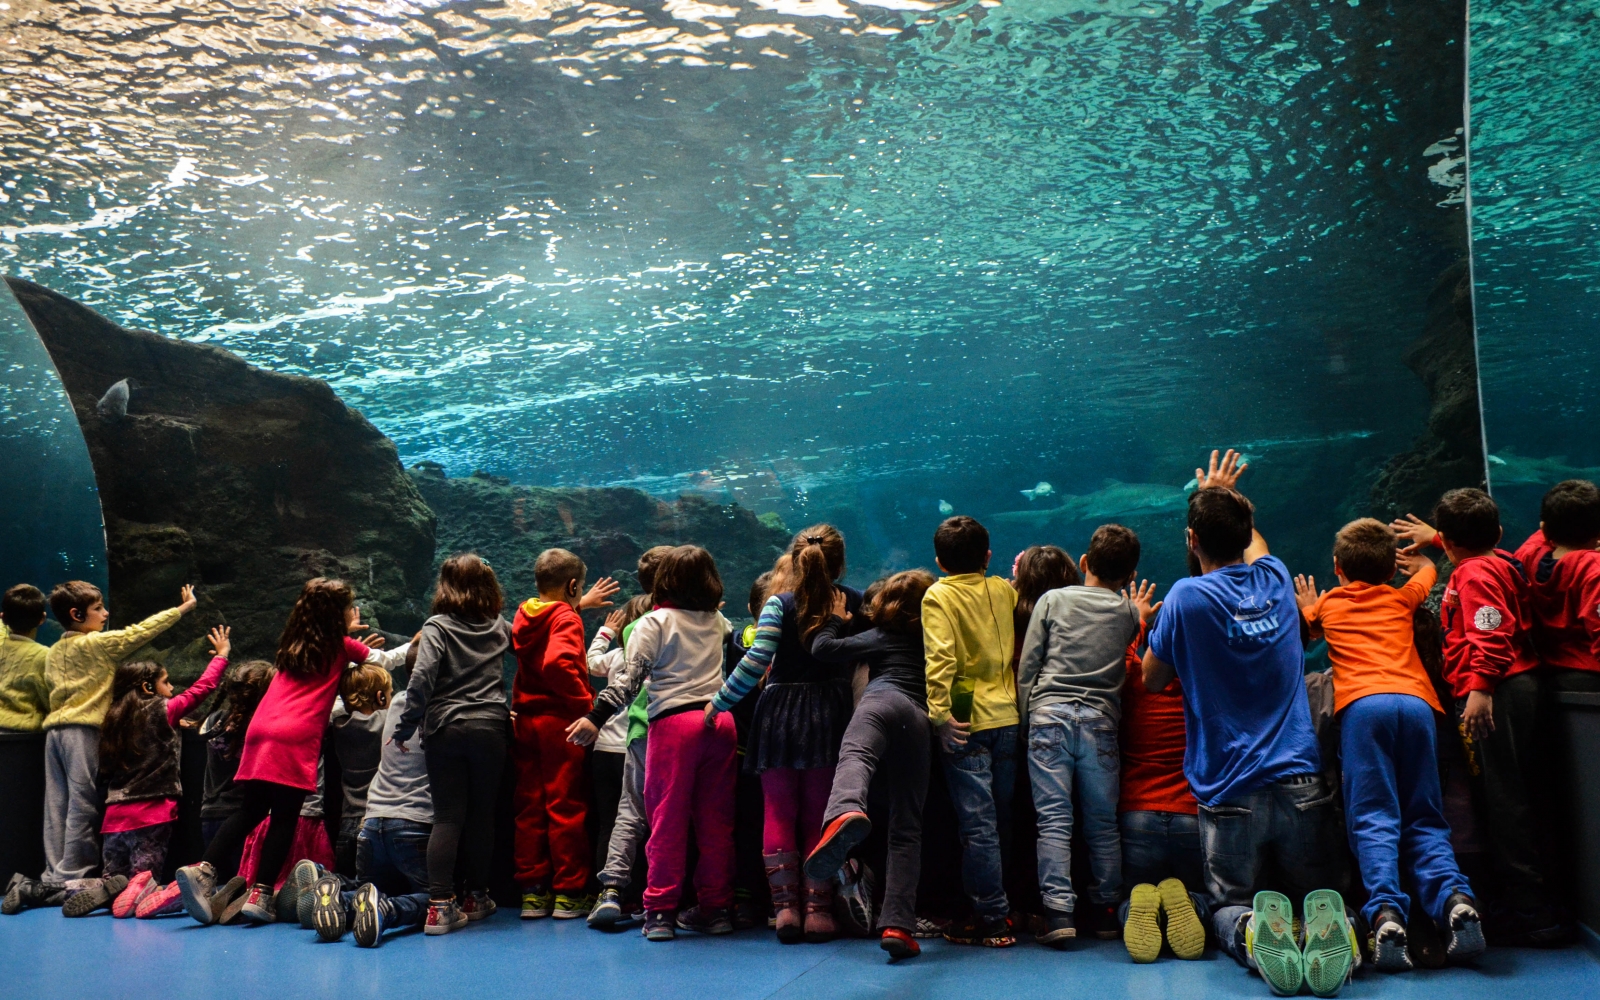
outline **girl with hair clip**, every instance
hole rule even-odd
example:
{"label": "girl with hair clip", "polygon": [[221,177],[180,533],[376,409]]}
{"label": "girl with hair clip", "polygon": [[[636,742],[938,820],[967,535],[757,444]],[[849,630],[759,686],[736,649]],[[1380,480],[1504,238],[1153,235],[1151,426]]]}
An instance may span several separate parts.
{"label": "girl with hair clip", "polygon": [[[177,879],[187,912],[202,925],[213,924],[232,900],[216,893],[220,874],[232,877],[248,835],[264,819],[271,817],[256,869],[258,877],[270,878],[281,871],[292,847],[304,800],[318,789],[318,767],[326,724],[346,667],[366,661],[371,648],[351,638],[348,632],[362,627],[351,588],[342,581],[317,577],[307,582],[296,601],[280,639],[274,675],[246,730],[235,779],[240,795],[241,807],[224,821],[209,844],[201,862],[178,869]],[[253,923],[270,923],[276,919],[273,886],[258,881],[249,887],[239,914]]]}
{"label": "girl with hair clip", "polygon": [[853,709],[850,685],[851,665],[824,661],[812,655],[811,643],[837,606],[841,614],[855,615],[861,607],[862,593],[838,583],[845,570],[844,536],[831,525],[819,524],[800,531],[790,547],[787,579],[762,607],[753,645],[706,708],[707,725],[751,693],[765,676],[767,680],[757,703],[746,755],[745,769],[761,776],[765,806],[763,849],[780,942],[825,942],[835,937],[831,878],[804,879],[802,905],[800,860],[817,845],[833,781],[841,741]]}

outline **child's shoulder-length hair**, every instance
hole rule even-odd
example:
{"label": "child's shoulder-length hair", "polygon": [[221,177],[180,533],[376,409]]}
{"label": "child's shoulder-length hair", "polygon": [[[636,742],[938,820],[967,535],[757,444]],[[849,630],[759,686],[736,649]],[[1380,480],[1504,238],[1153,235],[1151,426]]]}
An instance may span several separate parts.
{"label": "child's shoulder-length hair", "polygon": [[652,601],[659,607],[669,607],[693,611],[716,611],[722,602],[724,587],[714,559],[706,549],[693,545],[683,545],[675,548],[665,556],[657,568],[652,590]]}
{"label": "child's shoulder-length hair", "polygon": [[275,664],[279,672],[298,677],[314,676],[328,670],[347,635],[346,614],[354,600],[353,590],[343,581],[318,577],[307,581],[291,612],[280,639]]}
{"label": "child's shoulder-length hair", "polygon": [[883,581],[876,591],[867,609],[868,618],[874,626],[890,633],[905,635],[919,634],[921,629],[920,611],[923,597],[936,580],[932,574],[924,570],[914,569],[897,573]]}
{"label": "child's shoulder-length hair", "polygon": [[451,614],[474,621],[485,621],[500,614],[504,606],[504,593],[495,573],[488,563],[476,554],[468,552],[450,556],[440,567],[437,585],[431,608],[433,614]]}

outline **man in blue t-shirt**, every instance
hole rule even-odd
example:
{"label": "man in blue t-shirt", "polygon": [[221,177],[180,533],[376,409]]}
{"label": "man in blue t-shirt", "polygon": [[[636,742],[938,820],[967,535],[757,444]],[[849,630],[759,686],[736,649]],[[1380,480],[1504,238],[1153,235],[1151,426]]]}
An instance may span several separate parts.
{"label": "man in blue t-shirt", "polygon": [[[1187,535],[1192,576],[1174,584],[1150,633],[1143,669],[1147,689],[1160,690],[1177,674],[1183,690],[1187,735],[1184,771],[1198,803],[1201,838],[1217,940],[1242,964],[1257,969],[1279,995],[1293,995],[1304,980],[1322,997],[1336,994],[1354,961],[1344,903],[1332,886],[1342,884],[1343,857],[1332,790],[1324,781],[1303,678],[1303,650],[1292,576],[1254,528],[1252,504],[1233,487],[1244,467],[1231,450],[1220,463],[1214,451],[1209,472],[1197,471],[1199,487],[1190,497]],[[1275,876],[1294,896],[1305,895],[1305,945],[1295,937],[1291,901],[1263,884]]]}

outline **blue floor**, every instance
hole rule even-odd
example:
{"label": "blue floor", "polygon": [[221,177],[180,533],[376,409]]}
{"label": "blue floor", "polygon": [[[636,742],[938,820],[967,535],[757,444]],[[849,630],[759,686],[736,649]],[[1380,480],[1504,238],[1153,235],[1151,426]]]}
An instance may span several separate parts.
{"label": "blue floor", "polygon": [[[115,920],[108,915],[66,920],[56,911],[38,910],[0,919],[0,997],[140,997],[197,1000],[249,997],[294,1000],[301,997],[378,998],[625,1000],[744,1000],[748,998],[917,998],[961,1000],[1149,997],[1170,1000],[1224,996],[1270,998],[1267,986],[1223,956],[1185,963],[1165,957],[1154,966],[1133,966],[1118,942],[1084,942],[1064,954],[1027,943],[1003,951],[927,942],[921,958],[890,967],[874,942],[853,940],[824,945],[779,946],[769,932],[750,931],[712,940],[685,934],[672,944],[648,944],[634,930],[613,934],[590,931],[581,921],[524,923],[505,912],[448,937],[396,936],[374,950],[318,942],[314,933],[287,926],[202,928],[183,917],[153,921]],[[1345,997],[1556,1000],[1600,997],[1600,962],[1582,947],[1559,951],[1493,950],[1477,968],[1389,976],[1365,971],[1341,994]]]}

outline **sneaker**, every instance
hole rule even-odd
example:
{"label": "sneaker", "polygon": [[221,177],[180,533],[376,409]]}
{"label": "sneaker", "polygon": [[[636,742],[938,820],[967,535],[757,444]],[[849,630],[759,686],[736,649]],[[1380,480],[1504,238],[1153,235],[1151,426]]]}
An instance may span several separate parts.
{"label": "sneaker", "polygon": [[933,939],[942,937],[948,922],[920,916],[915,919],[915,925],[910,932],[912,937],[918,939]]}
{"label": "sneaker", "polygon": [[113,900],[125,890],[129,882],[126,876],[116,875],[101,879],[91,880],[89,884],[68,896],[62,906],[63,917],[81,917],[111,904]]}
{"label": "sneaker", "polygon": [[177,914],[184,911],[183,895],[175,881],[155,889],[141,899],[136,908],[135,917],[141,919],[149,919]]}
{"label": "sneaker", "polygon": [[159,886],[155,883],[153,872],[141,871],[135,875],[121,893],[117,895],[112,904],[112,915],[116,918],[126,918],[134,916],[139,900]]}
{"label": "sneaker", "polygon": [[865,938],[873,935],[876,915],[873,905],[875,878],[871,868],[858,858],[848,858],[838,870],[838,881],[834,894],[834,910],[837,923],[844,932],[853,936]]}
{"label": "sneaker", "polygon": [[13,915],[25,909],[37,907],[57,907],[63,904],[66,894],[62,886],[54,885],[16,873],[7,884],[4,900],[0,904],[0,914]]}
{"label": "sneaker", "polygon": [[1276,995],[1293,997],[1304,983],[1304,961],[1295,935],[1292,905],[1288,898],[1277,892],[1263,891],[1255,895],[1245,932],[1245,947],[1250,963],[1261,975]]}
{"label": "sneaker", "polygon": [[1341,895],[1336,890],[1322,889],[1308,894],[1303,904],[1304,924],[1304,944],[1302,948],[1305,984],[1319,997],[1335,997],[1352,975],[1359,949],[1351,922],[1347,916]]}
{"label": "sneaker", "polygon": [[460,909],[469,921],[476,922],[492,916],[497,910],[498,906],[486,890],[476,890],[465,895],[460,904]]}
{"label": "sneaker", "polygon": [[890,963],[920,955],[921,948],[913,934],[901,929],[891,927],[883,929],[880,939],[880,948],[887,953]]}
{"label": "sneaker", "polygon": [[216,918],[211,905],[211,898],[216,890],[214,869],[204,861],[197,864],[178,868],[175,874],[175,881],[179,886],[186,910],[194,920],[204,925],[214,923]]}
{"label": "sneaker", "polygon": [[424,933],[431,936],[451,933],[465,926],[467,922],[467,918],[455,901],[453,899],[446,901],[430,901],[424,927]]}
{"label": "sneaker", "polygon": [[645,938],[650,941],[672,941],[675,937],[674,914],[670,911],[647,911],[642,932]]}
{"label": "sneaker", "polygon": [[1382,906],[1375,917],[1369,943],[1376,967],[1381,971],[1392,973],[1412,971],[1413,963],[1409,953],[1406,926],[1397,910],[1389,906]]}
{"label": "sneaker", "polygon": [[943,931],[944,938],[951,943],[999,948],[1012,946],[1017,942],[1009,920],[1005,918],[984,919],[974,916],[950,924]]}
{"label": "sneaker", "polygon": [[[1076,938],[1077,930],[1073,914],[1065,911],[1047,909],[1042,929],[1034,936],[1039,944],[1060,948],[1064,947]],[[1157,948],[1159,949],[1159,930]]]}
{"label": "sneaker", "polygon": [[273,890],[269,885],[259,884],[250,885],[238,914],[250,922],[258,924],[268,924],[276,921],[276,910]]}
{"label": "sneaker", "polygon": [[374,947],[379,946],[387,915],[384,911],[387,902],[371,882],[362,885],[357,889],[352,904],[353,915],[352,926],[355,943],[361,947]]}
{"label": "sneaker", "polygon": [[596,902],[587,914],[588,926],[598,929],[611,929],[624,919],[620,890],[608,887],[602,890]]}
{"label": "sneaker", "polygon": [[676,919],[676,927],[701,934],[714,935],[728,934],[734,930],[729,910],[725,908],[715,908],[697,905],[680,913]]}
{"label": "sneaker", "polygon": [[580,893],[574,894],[557,893],[554,898],[551,915],[556,919],[572,919],[585,916],[590,913],[595,904],[595,896]]}
{"label": "sneaker", "polygon": [[1155,886],[1160,895],[1164,919],[1164,930],[1167,943],[1176,957],[1183,960],[1194,960],[1203,957],[1206,943],[1206,931],[1195,907],[1194,900],[1184,883],[1176,878],[1168,878]]}
{"label": "sneaker", "polygon": [[339,940],[346,930],[346,912],[343,903],[340,880],[336,875],[324,874],[316,879],[311,888],[305,894],[312,899],[313,925],[322,940],[332,942]]}
{"label": "sneaker", "polygon": [[1481,924],[1481,919],[1473,899],[1464,893],[1454,893],[1447,899],[1449,932],[1449,941],[1445,952],[1451,962],[1465,962],[1476,958],[1485,952],[1486,945]]}
{"label": "sneaker", "polygon": [[1124,945],[1132,961],[1139,964],[1153,963],[1159,957],[1163,942],[1161,922],[1162,896],[1155,885],[1142,883],[1133,887],[1130,893],[1127,916],[1123,931]]}
{"label": "sneaker", "polygon": [[804,863],[804,875],[814,880],[823,881],[832,879],[843,865],[850,851],[870,833],[871,823],[865,812],[853,811],[844,813],[826,824],[819,841]]}
{"label": "sneaker", "polygon": [[226,925],[235,923],[240,917],[242,909],[248,898],[249,885],[243,877],[236,875],[212,896],[211,907],[216,923]]}
{"label": "sneaker", "polygon": [[309,925],[301,919],[301,912],[310,908],[301,901],[309,895],[316,882],[325,872],[318,864],[303,858],[294,865],[289,876],[275,895],[275,910],[276,922],[300,922],[305,929],[312,929],[315,925],[314,918]]}
{"label": "sneaker", "polygon": [[521,908],[520,913],[521,919],[537,919],[551,916],[555,899],[554,894],[536,889],[523,891],[521,899]]}

